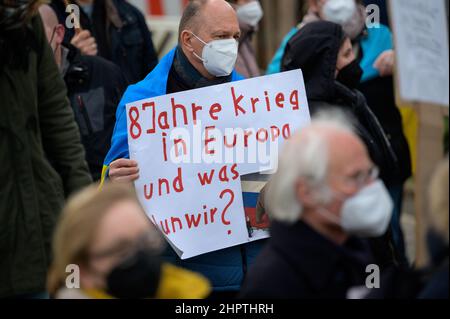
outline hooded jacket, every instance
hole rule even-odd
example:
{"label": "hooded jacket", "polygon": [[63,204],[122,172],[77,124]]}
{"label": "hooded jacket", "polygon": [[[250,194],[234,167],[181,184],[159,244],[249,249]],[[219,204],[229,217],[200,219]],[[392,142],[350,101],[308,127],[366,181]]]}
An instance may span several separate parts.
{"label": "hooded jacket", "polygon": [[365,98],[360,91],[351,89],[336,81],[335,76],[338,53],[344,38],[344,34],[341,26],[330,22],[320,21],[308,24],[298,31],[296,35],[288,42],[282,62],[283,71],[301,68],[303,73],[309,106],[311,114],[330,107],[337,107],[350,114],[356,119],[355,128],[357,133],[365,143],[372,159],[378,166],[381,172],[381,177],[385,183],[389,182],[391,175],[395,173],[398,166],[398,160],[383,129],[378,120],[368,106]]}
{"label": "hooded jacket", "polygon": [[[389,177],[388,184],[393,185],[403,184],[411,175],[412,171],[410,150],[405,136],[403,130],[403,125],[401,115],[395,101],[393,76],[381,77],[378,70],[373,67],[374,62],[383,52],[393,49],[393,43],[392,34],[389,28],[385,24],[380,24],[379,28],[366,28],[363,35],[358,37],[357,44],[360,47],[359,54],[360,65],[363,70],[363,74],[360,85],[358,89],[363,93],[368,102],[370,108],[378,118],[399,160],[402,164],[396,172]],[[267,70],[267,74],[272,74],[280,72],[282,59],[288,42],[298,31],[302,27],[310,23],[319,21],[319,17],[315,13],[310,13],[304,17],[301,24],[295,27],[286,35],[271,62]]]}

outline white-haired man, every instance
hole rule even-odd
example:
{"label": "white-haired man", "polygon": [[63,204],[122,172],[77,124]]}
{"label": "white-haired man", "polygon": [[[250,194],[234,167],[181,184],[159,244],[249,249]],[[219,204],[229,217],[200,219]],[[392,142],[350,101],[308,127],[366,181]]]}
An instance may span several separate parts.
{"label": "white-haired man", "polygon": [[281,155],[279,169],[270,183],[266,196],[266,204],[272,221],[271,238],[249,273],[241,293],[243,298],[346,298],[353,287],[364,286],[367,275],[366,268],[372,261],[370,249],[363,237],[376,237],[384,233],[388,227],[391,215],[392,203],[386,188],[378,178],[378,171],[370,159],[364,144],[351,129],[352,125],[342,114],[320,115],[313,120],[310,126],[304,129],[286,144]]}

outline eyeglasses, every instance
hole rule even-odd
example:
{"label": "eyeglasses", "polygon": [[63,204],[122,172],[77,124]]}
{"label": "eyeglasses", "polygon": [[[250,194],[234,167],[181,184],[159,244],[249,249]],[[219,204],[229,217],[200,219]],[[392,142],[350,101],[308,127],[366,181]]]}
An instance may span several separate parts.
{"label": "eyeglasses", "polygon": [[50,46],[53,41],[56,31],[56,25],[53,29],[49,42]]}
{"label": "eyeglasses", "polygon": [[367,170],[365,170],[359,171],[354,174],[350,176],[344,177],[344,179],[347,183],[352,185],[353,187],[360,188],[371,182],[375,180],[379,177],[380,172],[378,167],[374,165]]}

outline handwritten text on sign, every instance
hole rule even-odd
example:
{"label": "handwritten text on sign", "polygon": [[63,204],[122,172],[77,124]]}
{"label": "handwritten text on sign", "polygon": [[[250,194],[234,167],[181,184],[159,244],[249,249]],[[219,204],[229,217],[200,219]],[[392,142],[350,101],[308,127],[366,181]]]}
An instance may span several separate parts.
{"label": "handwritten text on sign", "polygon": [[390,1],[393,25],[395,33],[395,41],[401,98],[405,101],[432,103],[449,107],[449,60],[448,29],[448,20],[446,16],[446,8],[444,0],[397,0]]}
{"label": "handwritten text on sign", "polygon": [[140,177],[135,183],[139,199],[149,217],[162,231],[182,259],[240,244],[250,241],[244,215],[240,179],[241,175],[259,172],[275,168],[280,144],[290,137],[293,132],[309,123],[310,119],[301,70],[296,70],[283,73],[172,94],[135,102],[127,105],[127,117],[130,157],[139,163]]}

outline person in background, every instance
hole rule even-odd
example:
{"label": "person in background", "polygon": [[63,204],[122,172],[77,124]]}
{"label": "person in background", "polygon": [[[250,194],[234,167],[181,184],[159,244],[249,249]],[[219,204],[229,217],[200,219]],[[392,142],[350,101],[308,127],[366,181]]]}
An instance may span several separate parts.
{"label": "person in background", "polygon": [[37,9],[43,1],[27,0],[10,1],[0,0],[0,156],[0,275],[0,297],[25,298],[46,298],[45,285],[47,268],[51,257],[51,238],[56,221],[65,200],[66,196],[91,183],[90,177],[78,128],[66,96],[66,90],[46,38],[44,29]]}
{"label": "person in background", "polygon": [[366,147],[363,142],[352,129],[352,122],[342,112],[335,110],[317,113],[309,126],[301,130],[286,144],[281,153],[278,170],[269,184],[266,196],[266,203],[271,221],[271,237],[252,267],[240,293],[241,298],[313,299],[338,299],[362,297],[368,292],[362,288],[365,284],[367,275],[366,267],[373,262],[370,247],[365,239],[382,235],[388,227],[392,211],[392,201],[382,181],[378,179],[378,170],[370,158]]}
{"label": "person in background", "polygon": [[304,26],[309,23],[323,20],[333,22],[339,24],[343,27],[345,33],[349,36],[353,43],[358,41],[361,38],[365,31],[366,14],[364,6],[357,6],[357,0],[307,0],[307,12],[300,23],[289,31],[289,32],[283,39],[281,44],[269,65],[267,70],[267,74],[279,73],[281,69],[282,58],[287,44],[292,37]]}
{"label": "person in background", "polygon": [[[238,53],[238,42],[241,33],[236,13],[229,3],[224,0],[191,0],[183,13],[179,28],[179,45],[168,53],[144,80],[128,87],[117,109],[116,124],[112,139],[112,144],[104,163],[103,180],[107,178],[113,182],[132,182],[139,178],[139,168],[137,162],[129,159],[128,138],[125,110],[125,105],[130,102],[162,95],[242,80],[243,79],[234,69]],[[185,260],[181,260],[171,248],[167,250],[165,256],[166,260],[188,269],[194,269],[207,277],[211,282],[214,290],[213,297],[234,297],[239,290],[247,270],[260,250],[262,244],[258,242],[253,242],[244,245],[228,248]]]}
{"label": "person in background", "polygon": [[368,105],[377,117],[385,132],[398,160],[401,165],[387,176],[382,177],[387,183],[389,192],[394,201],[394,212],[391,226],[394,244],[399,254],[399,261],[405,266],[409,264],[406,255],[403,233],[400,225],[403,197],[403,185],[412,174],[410,149],[404,133],[402,120],[400,112],[396,105],[395,100],[393,73],[395,63],[392,36],[390,29],[385,25],[380,23],[374,26],[366,25],[367,15],[366,10],[361,1],[351,0],[309,0],[307,13],[302,22],[297,27],[292,29],[283,41],[268,69],[268,74],[280,72],[282,60],[287,43],[301,28],[309,23],[321,20],[326,20],[340,24],[352,41],[354,52],[362,71],[362,75],[357,89],[365,95]]}
{"label": "person in background", "polygon": [[[127,1],[119,0],[72,0],[68,3],[79,5],[80,9],[79,23],[82,31],[78,33],[75,28],[66,27],[64,43],[70,43],[79,49],[85,55],[98,55],[114,63],[120,67],[128,83],[134,83],[143,79],[157,64],[158,60],[153,44],[151,34],[142,13]],[[51,4],[58,17],[59,22],[64,25],[70,13],[66,12],[65,0],[52,0]]]}
{"label": "person in background", "polygon": [[429,210],[424,215],[423,221],[427,228],[426,245],[427,243],[427,254],[429,258],[429,262],[426,267],[418,269],[388,269],[388,271],[384,271],[380,283],[380,289],[375,289],[368,295],[364,298],[371,299],[448,299],[449,293],[449,202],[448,198],[449,186],[449,162],[448,158],[439,164],[431,179],[428,198],[430,203]]}
{"label": "person in background", "polygon": [[[165,299],[198,299],[207,297],[210,291],[209,281],[199,275],[162,262],[161,253],[164,247],[164,241],[159,231],[150,221],[143,211],[131,186],[118,184],[107,184],[100,190],[94,185],[82,191],[69,201],[61,215],[53,241],[53,251],[54,259],[49,270],[48,281],[48,289],[52,297],[59,299],[100,299],[115,298],[138,299],[150,298]],[[68,265],[77,267],[79,276],[79,286],[75,288],[67,285]]]}
{"label": "person in background", "polygon": [[257,29],[258,24],[263,16],[263,10],[259,1],[260,0],[227,0],[235,9],[237,14],[241,31],[241,36],[239,40],[239,52],[236,64],[236,71],[240,74],[247,78],[260,76],[261,72],[256,59],[255,49],[253,47],[253,37]]}
{"label": "person in background", "polygon": [[42,5],[39,9],[45,27],[47,39],[54,53],[54,57],[68,90],[68,96],[82,137],[82,141],[86,151],[86,159],[94,181],[100,180],[104,159],[110,147],[112,134],[115,122],[115,114],[117,106],[126,88],[127,83],[119,67],[103,58],[96,56],[81,55],[77,49],[70,44],[67,48],[63,43],[65,29],[63,25],[59,24],[55,13],[49,5]]}

